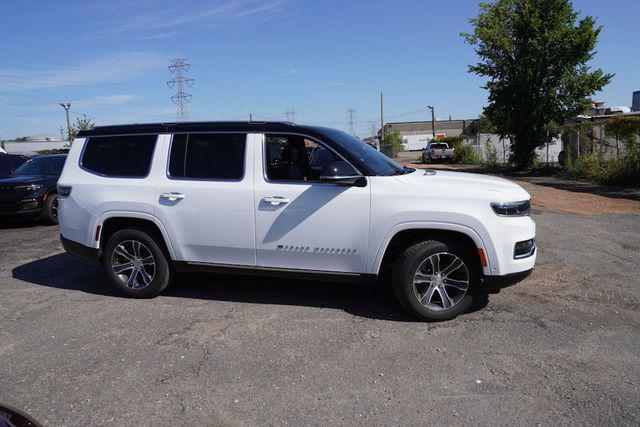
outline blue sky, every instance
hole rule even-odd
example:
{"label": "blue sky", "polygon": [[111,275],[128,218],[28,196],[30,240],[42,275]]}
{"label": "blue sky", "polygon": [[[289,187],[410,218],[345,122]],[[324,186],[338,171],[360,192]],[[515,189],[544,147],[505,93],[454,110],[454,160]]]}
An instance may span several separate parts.
{"label": "blue sky", "polygon": [[[0,3],[0,139],[45,133],[58,134],[65,121],[60,101],[71,102],[74,117],[85,113],[100,124],[175,120],[175,106],[170,99],[173,92],[164,83],[173,77],[167,68],[170,58],[187,57],[192,65],[188,75],[195,79],[189,111],[191,120],[247,119],[250,112],[258,119],[283,120],[286,109],[296,109],[295,122],[319,124],[346,129],[346,108],[356,108],[358,135],[369,135],[370,120],[379,120],[379,91],[385,91],[385,121],[427,120],[426,105],[435,104],[438,118],[474,118],[481,112],[487,98],[480,79],[467,73],[467,64],[476,61],[472,48],[464,43],[458,34],[469,29],[468,19],[477,13],[477,0],[370,0],[366,1],[256,0],[168,1],[164,0],[26,1],[7,1]],[[640,89],[640,49],[637,44],[640,1],[575,0],[575,8],[596,18],[603,28],[594,65],[617,75],[597,98],[606,100],[608,105],[630,105],[632,92]]]}

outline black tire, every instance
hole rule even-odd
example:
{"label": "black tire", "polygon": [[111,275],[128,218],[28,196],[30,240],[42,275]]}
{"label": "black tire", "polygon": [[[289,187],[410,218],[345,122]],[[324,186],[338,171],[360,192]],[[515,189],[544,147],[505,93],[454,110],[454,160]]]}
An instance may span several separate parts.
{"label": "black tire", "polygon": [[[474,254],[468,249],[454,240],[439,239],[419,242],[405,249],[397,258],[394,265],[392,283],[394,294],[402,307],[411,315],[421,320],[430,321],[439,321],[452,319],[469,310],[473,303],[479,287],[480,273]],[[450,307],[446,309],[439,290],[431,292],[435,295],[436,303],[425,305],[420,301],[414,282],[414,277],[419,267],[423,266],[431,256],[437,255],[450,259],[458,258],[464,264],[468,286],[464,293],[454,288],[446,288],[445,293],[454,295],[452,300],[457,302]],[[465,270],[460,266],[456,274],[465,276]],[[438,298],[442,303],[442,308],[435,309]],[[451,285],[444,283],[442,287]]]}
{"label": "black tire", "polygon": [[[170,284],[172,280],[172,274],[169,262],[169,257],[163,249],[162,244],[157,242],[153,235],[145,230],[136,228],[126,228],[118,231],[111,236],[106,244],[103,256],[104,267],[110,282],[119,292],[125,296],[133,298],[152,298],[163,292]],[[122,281],[134,275],[134,269],[128,269],[118,276],[114,269],[114,265],[134,264],[122,256],[123,248],[126,253],[138,259],[138,272],[136,277],[126,283]],[[137,251],[131,250],[129,242],[138,242],[143,245]],[[150,254],[153,258],[153,270],[149,264],[139,265],[142,260],[149,259]],[[145,278],[151,278],[147,284]],[[114,254],[117,248],[119,253]]]}
{"label": "black tire", "polygon": [[42,215],[42,219],[48,224],[53,225],[58,224],[57,210],[58,206],[58,193],[53,193],[48,195],[45,203],[45,207]]}

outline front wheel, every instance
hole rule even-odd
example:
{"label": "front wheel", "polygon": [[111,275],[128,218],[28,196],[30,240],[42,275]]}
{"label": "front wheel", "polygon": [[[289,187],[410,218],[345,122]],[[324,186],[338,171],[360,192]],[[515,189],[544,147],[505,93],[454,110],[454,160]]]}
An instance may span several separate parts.
{"label": "front wheel", "polygon": [[109,238],[105,249],[103,261],[106,272],[113,286],[123,295],[134,298],[148,298],[156,296],[165,290],[171,281],[171,273],[168,258],[153,237],[144,230],[131,228],[118,231]]}
{"label": "front wheel", "polygon": [[46,200],[45,205],[44,211],[42,216],[45,222],[52,225],[58,224],[58,194],[55,193],[48,195]]}
{"label": "front wheel", "polygon": [[408,248],[399,255],[394,266],[393,279],[393,287],[395,295],[402,306],[412,315],[422,320],[435,321],[452,319],[465,312],[472,306],[479,279],[479,274],[477,266],[469,250],[454,241],[446,241],[444,239],[423,241]]}

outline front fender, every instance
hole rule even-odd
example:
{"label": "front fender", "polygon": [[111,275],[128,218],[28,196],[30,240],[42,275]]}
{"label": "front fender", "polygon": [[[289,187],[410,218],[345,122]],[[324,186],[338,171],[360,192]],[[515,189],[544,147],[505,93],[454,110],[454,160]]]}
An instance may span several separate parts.
{"label": "front fender", "polygon": [[454,223],[444,222],[418,221],[411,221],[398,224],[394,226],[387,232],[379,243],[373,257],[371,257],[368,266],[368,272],[371,274],[379,274],[383,258],[387,248],[394,236],[403,231],[408,230],[442,230],[458,232],[464,234],[473,240],[477,248],[483,249],[487,262],[487,266],[482,268],[485,275],[490,275],[493,270],[492,265],[496,265],[496,260],[497,254],[492,241],[488,238],[482,238],[480,234],[470,227]]}

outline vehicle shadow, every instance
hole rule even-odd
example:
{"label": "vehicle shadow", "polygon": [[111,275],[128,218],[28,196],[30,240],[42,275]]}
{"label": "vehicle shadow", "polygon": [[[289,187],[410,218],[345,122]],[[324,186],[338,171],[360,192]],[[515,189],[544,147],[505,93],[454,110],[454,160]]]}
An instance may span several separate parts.
{"label": "vehicle shadow", "polygon": [[22,220],[8,219],[0,220],[0,229],[14,229],[47,226],[52,226],[49,224],[47,224],[43,221],[39,219],[26,219]]}
{"label": "vehicle shadow", "polygon": [[[283,279],[253,276],[218,274],[179,274],[172,286],[163,295],[171,297],[218,301],[299,306],[340,309],[355,316],[373,319],[412,322],[416,320],[405,313],[396,301],[389,286],[382,284],[361,284]],[[12,277],[31,284],[112,297],[119,297],[117,291],[110,286],[101,266],[89,263],[70,254],[62,253],[21,265],[12,269]],[[487,306],[489,296],[484,292],[476,301],[470,312],[477,311]]]}

